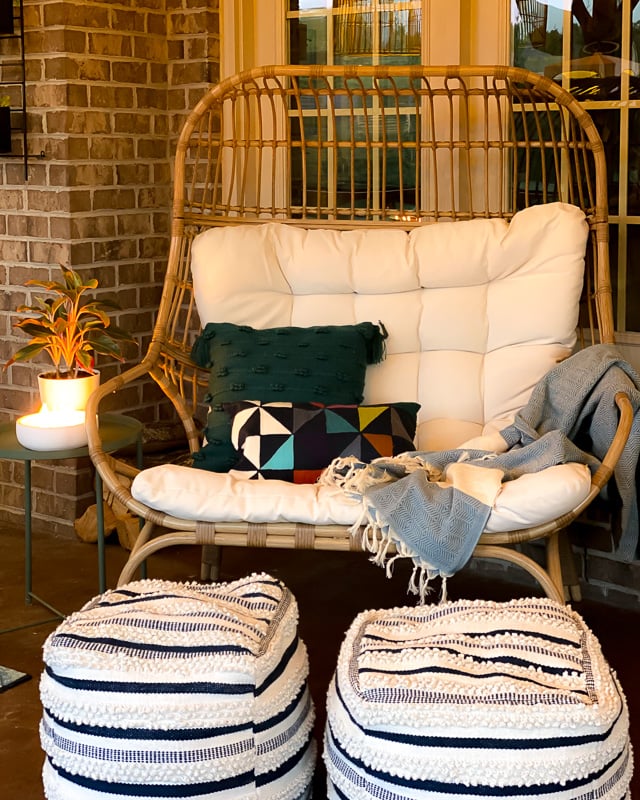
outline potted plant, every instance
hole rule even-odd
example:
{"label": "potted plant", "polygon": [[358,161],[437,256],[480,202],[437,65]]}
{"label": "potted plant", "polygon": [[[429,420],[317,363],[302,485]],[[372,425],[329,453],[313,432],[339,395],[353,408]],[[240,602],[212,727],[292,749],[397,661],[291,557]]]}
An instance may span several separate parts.
{"label": "potted plant", "polygon": [[[111,322],[106,311],[119,308],[118,304],[108,299],[98,300],[86,296],[87,292],[96,289],[98,282],[94,277],[85,281],[75,270],[62,266],[63,281],[50,281],[28,280],[24,286],[40,287],[45,293],[45,297],[35,296],[32,305],[18,306],[17,313],[27,315],[13,324],[30,337],[31,341],[19,349],[5,364],[5,369],[14,363],[34,359],[44,352],[49,356],[55,369],[38,377],[42,402],[51,410],[83,409],[89,395],[99,383],[99,374],[94,367],[95,353],[123,361],[121,346],[125,342],[136,343],[129,334]],[[79,387],[80,399],[59,399],[58,394],[68,392],[67,383]]]}
{"label": "potted plant", "polygon": [[10,99],[9,95],[0,95],[0,152],[9,152],[12,150],[11,134],[11,116]]}

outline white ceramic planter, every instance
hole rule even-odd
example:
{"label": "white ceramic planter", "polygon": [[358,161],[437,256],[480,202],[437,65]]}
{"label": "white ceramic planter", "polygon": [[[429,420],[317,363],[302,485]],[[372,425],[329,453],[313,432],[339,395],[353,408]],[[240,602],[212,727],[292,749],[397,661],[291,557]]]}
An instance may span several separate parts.
{"label": "white ceramic planter", "polygon": [[42,374],[38,376],[38,381],[41,401],[49,411],[62,412],[77,410],[85,410],[88,399],[92,392],[99,386],[100,374],[97,372],[76,378],[62,378],[48,377]]}

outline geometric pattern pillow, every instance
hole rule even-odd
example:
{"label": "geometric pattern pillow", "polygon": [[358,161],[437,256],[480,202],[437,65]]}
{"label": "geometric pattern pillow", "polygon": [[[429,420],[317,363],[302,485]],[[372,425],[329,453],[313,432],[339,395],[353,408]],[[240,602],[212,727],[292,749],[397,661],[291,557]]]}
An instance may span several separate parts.
{"label": "geometric pattern pillow", "polygon": [[366,463],[381,456],[387,457],[414,450],[414,441],[417,414],[420,407],[419,403],[404,403],[365,405],[327,405],[312,403],[243,401],[223,404],[226,412],[232,416],[231,441],[240,454],[231,472],[247,478],[278,479],[296,483],[313,483],[334,458],[353,456]]}

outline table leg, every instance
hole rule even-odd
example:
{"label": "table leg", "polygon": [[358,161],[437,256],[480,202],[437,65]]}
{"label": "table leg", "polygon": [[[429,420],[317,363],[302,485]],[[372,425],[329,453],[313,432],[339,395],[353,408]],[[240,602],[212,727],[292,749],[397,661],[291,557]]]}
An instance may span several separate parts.
{"label": "table leg", "polygon": [[[57,609],[48,603],[32,591],[32,493],[31,470],[31,461],[27,459],[24,463],[24,481],[25,531],[25,605],[31,605],[33,600],[46,608],[56,615],[57,618],[64,619],[65,615]],[[40,623],[30,623],[27,627]],[[49,622],[55,620],[44,620],[41,622]]]}
{"label": "table leg", "polygon": [[24,498],[25,520],[25,604],[31,604],[32,600],[32,515],[31,492],[31,461],[23,461],[24,465]]}
{"label": "table leg", "polygon": [[[98,560],[99,594],[103,594],[106,590],[105,536],[104,525],[103,484],[101,476],[98,470],[95,470],[95,479],[96,515],[97,532]],[[142,470],[143,464],[143,449],[142,436],[140,435],[136,442],[136,460],[138,468]],[[141,577],[146,578],[146,561],[140,567]]]}

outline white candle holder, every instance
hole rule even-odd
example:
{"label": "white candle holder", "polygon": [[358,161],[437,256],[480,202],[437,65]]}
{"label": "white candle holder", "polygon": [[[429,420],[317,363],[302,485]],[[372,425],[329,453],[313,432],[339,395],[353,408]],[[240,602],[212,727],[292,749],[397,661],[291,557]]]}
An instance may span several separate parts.
{"label": "white candle holder", "polygon": [[16,420],[16,436],[20,444],[27,449],[40,451],[63,450],[81,447],[87,445],[87,435],[85,425],[85,412],[76,410],[62,411],[49,411],[45,405],[39,412],[21,417]]}

